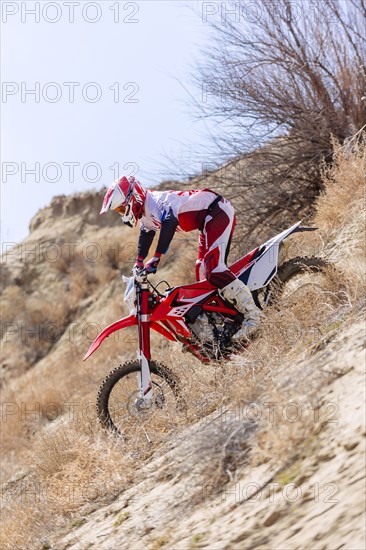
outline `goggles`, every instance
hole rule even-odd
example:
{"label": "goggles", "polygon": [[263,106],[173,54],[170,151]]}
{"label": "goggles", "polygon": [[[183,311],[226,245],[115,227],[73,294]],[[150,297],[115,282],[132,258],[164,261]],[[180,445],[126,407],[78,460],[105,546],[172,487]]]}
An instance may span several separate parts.
{"label": "goggles", "polygon": [[115,209],[120,215],[124,215],[126,210],[126,206],[124,205],[122,205],[115,208]]}

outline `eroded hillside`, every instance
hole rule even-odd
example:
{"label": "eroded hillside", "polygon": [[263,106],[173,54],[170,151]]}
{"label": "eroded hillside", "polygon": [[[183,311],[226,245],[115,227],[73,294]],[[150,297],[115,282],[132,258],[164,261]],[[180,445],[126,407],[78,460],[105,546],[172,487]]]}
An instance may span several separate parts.
{"label": "eroded hillside", "polygon": [[[304,274],[285,290],[282,303],[268,311],[262,323],[261,335],[246,351],[224,364],[205,366],[180,352],[180,346],[153,336],[154,355],[181,376],[189,406],[185,415],[173,415],[155,425],[149,441],[140,430],[126,443],[105,434],[98,425],[94,410],[95,394],[100,381],[113,366],[135,356],[136,336],[134,330],[110,339],[85,364],[80,360],[99,328],[124,315],[120,272],[129,270],[133,262],[137,233],[121,226],[118,218],[98,216],[102,193],[89,193],[68,197],[58,197],[32,220],[30,237],[3,259],[3,330],[2,500],[3,512],[1,548],[133,548],[272,548],[364,548],[365,539],[363,505],[365,496],[363,475],[365,442],[364,407],[365,206],[364,197],[365,150],[361,142],[345,149],[337,148],[333,170],[324,176],[325,194],[319,199],[313,224],[320,228],[315,234],[292,237],[287,250],[288,257],[313,254],[328,260],[331,265],[319,275]],[[178,235],[158,274],[174,285],[192,279],[196,236]],[[288,226],[285,219],[277,219],[278,229]]]}

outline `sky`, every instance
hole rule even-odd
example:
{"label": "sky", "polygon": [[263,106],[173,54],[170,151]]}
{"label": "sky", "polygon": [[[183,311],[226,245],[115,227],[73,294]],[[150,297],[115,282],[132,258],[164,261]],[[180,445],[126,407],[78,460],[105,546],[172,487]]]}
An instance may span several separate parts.
{"label": "sky", "polygon": [[[16,243],[27,236],[30,219],[56,195],[72,193],[108,185],[120,174],[134,174],[146,185],[155,184],[162,180],[192,171],[188,151],[202,145],[208,124],[195,118],[190,105],[191,94],[199,101],[201,92],[189,83],[202,50],[210,39],[210,29],[200,12],[202,5],[198,2],[145,0],[132,2],[102,0],[96,2],[80,1],[1,2],[1,173],[1,243]],[[178,169],[168,162],[167,157],[177,163]]]}

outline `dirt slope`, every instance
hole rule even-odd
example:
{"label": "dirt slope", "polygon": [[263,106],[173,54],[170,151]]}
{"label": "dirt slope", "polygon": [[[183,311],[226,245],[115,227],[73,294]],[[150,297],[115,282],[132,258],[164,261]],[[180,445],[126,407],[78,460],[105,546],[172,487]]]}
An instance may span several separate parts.
{"label": "dirt slope", "polygon": [[[153,352],[182,379],[188,404],[187,416],[170,415],[154,424],[150,444],[138,429],[130,442],[122,442],[105,434],[100,428],[93,408],[99,383],[112,367],[136,356],[136,332],[129,331],[107,341],[85,364],[80,361],[99,329],[126,314],[119,274],[130,270],[135,255],[137,232],[121,226],[118,218],[97,216],[102,193],[88,193],[56,198],[32,220],[30,237],[2,258],[2,414],[1,431],[2,455],[2,522],[0,548],[11,549],[158,548],[271,548],[360,549],[365,547],[363,473],[365,462],[364,390],[365,222],[364,178],[366,150],[361,142],[350,150],[336,149],[334,169],[323,176],[326,192],[318,201],[314,223],[320,230],[314,234],[294,236],[288,247],[287,256],[314,255],[327,259],[332,265],[320,276],[304,275],[287,288],[281,305],[266,313],[258,340],[228,363],[204,366],[181,352],[180,345],[153,336]],[[178,235],[158,274],[173,285],[192,280],[197,235]],[[274,223],[279,231],[288,225],[286,208]],[[231,259],[247,251],[246,244],[238,239],[238,248]]]}
{"label": "dirt slope", "polygon": [[[140,472],[138,483],[117,498],[115,502],[92,513],[81,527],[75,529],[60,541],[60,547],[78,550],[84,548],[129,548],[133,549],[162,547],[178,549],[203,548],[217,549],[264,548],[298,549],[307,548],[336,548],[363,549],[365,539],[365,472],[364,467],[365,439],[365,421],[364,320],[354,322],[321,350],[314,353],[312,357],[287,366],[287,375],[292,378],[305,371],[307,380],[300,381],[303,387],[312,379],[312,384],[323,387],[319,393],[319,409],[312,409],[314,426],[320,428],[321,412],[326,412],[327,420],[315,440],[308,443],[309,448],[286,469],[277,471],[275,462],[270,461],[263,465],[245,468],[235,481],[222,487],[214,499],[209,498],[213,490],[208,482],[194,475],[194,469],[186,468],[186,462],[201,458],[192,456],[210,421],[219,425],[223,418],[215,413],[209,418],[173,438],[170,443],[171,448],[163,456],[152,461]],[[288,397],[300,404],[303,400],[298,387],[289,389]],[[191,504],[191,497],[200,490],[203,495],[203,502],[195,506]],[[328,385],[322,385],[330,376],[332,380]],[[303,403],[302,414],[306,411]]]}

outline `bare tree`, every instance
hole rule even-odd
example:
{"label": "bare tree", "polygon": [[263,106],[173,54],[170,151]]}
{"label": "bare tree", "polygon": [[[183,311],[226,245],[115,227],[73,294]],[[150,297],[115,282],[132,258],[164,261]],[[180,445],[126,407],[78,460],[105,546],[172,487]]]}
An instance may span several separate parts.
{"label": "bare tree", "polygon": [[[240,195],[244,207],[262,200],[262,219],[276,218],[276,208],[307,206],[320,189],[319,165],[322,158],[331,163],[332,157],[332,135],[342,142],[366,124],[366,0],[259,0],[248,2],[229,1],[221,3],[207,2],[202,4],[220,6],[220,10],[212,10],[204,15],[216,32],[216,40],[207,48],[206,57],[199,69],[197,81],[202,89],[200,116],[212,118],[220,124],[221,133],[215,139],[218,153],[217,160],[231,159],[227,166],[232,168],[237,162],[246,169],[238,176],[238,169],[227,170],[221,183],[227,193],[240,202]],[[275,191],[277,197],[270,205],[264,189]]]}

